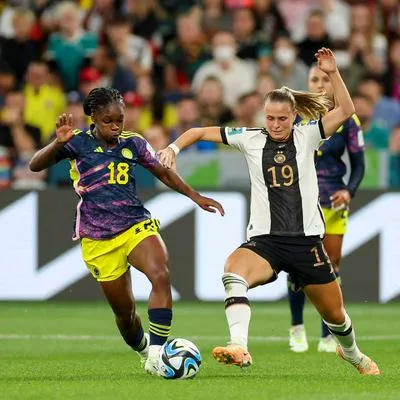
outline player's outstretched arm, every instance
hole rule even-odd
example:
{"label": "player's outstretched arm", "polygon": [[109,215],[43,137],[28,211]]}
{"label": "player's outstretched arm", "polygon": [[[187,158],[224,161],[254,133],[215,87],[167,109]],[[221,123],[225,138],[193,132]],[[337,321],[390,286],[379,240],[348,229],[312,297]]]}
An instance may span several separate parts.
{"label": "player's outstretched arm", "polygon": [[72,114],[63,114],[58,117],[56,124],[56,138],[46,146],[40,150],[35,153],[31,160],[29,166],[32,172],[38,172],[49,167],[55,163],[55,158],[58,151],[74,136],[72,124]]}
{"label": "player's outstretched arm", "polygon": [[173,170],[165,167],[159,164],[150,170],[156,177],[166,185],[172,189],[190,198],[194,202],[198,205],[204,210],[214,213],[218,210],[222,217],[225,213],[225,212],[221,204],[215,200],[207,197],[203,196],[196,191],[189,185]]}
{"label": "player's outstretched arm", "polygon": [[326,136],[331,136],[342,124],[345,121],[353,115],[355,111],[354,105],[346,86],[339,72],[334,54],[330,49],[322,48],[315,54],[318,62],[318,68],[328,74],[332,85],[335,102],[335,108],[328,112],[326,115],[322,117],[322,122]]}
{"label": "player's outstretched arm", "polygon": [[176,157],[181,150],[199,141],[207,141],[211,142],[222,143],[222,137],[220,131],[220,127],[216,126],[211,127],[193,128],[186,131],[174,142],[164,149],[160,150],[157,154],[158,154],[160,163],[167,168],[173,168],[175,163]]}

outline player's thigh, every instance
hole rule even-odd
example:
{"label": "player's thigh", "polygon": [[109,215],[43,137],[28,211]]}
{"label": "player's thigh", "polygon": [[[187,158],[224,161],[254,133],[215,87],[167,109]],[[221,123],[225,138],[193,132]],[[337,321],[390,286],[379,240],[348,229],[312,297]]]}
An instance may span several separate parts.
{"label": "player's thigh", "polygon": [[148,277],[151,275],[168,268],[168,254],[166,246],[164,242],[159,234],[151,234],[139,242],[129,253],[128,258],[129,263]]}
{"label": "player's thigh", "polygon": [[131,275],[128,269],[123,275],[116,279],[111,281],[103,281],[99,282],[101,286],[106,298],[112,309],[115,315],[120,316],[124,316],[128,317],[131,316],[135,309],[135,302],[133,293],[132,288]]}
{"label": "player's thigh", "polygon": [[244,248],[238,248],[227,259],[225,266],[225,272],[235,273],[243,277],[248,283],[250,288],[267,283],[276,279],[276,274],[271,265],[267,260],[250,249]]}
{"label": "player's thigh", "polygon": [[339,324],[344,321],[344,310],[342,293],[338,282],[336,280],[325,284],[312,284],[304,286],[304,291],[309,299],[323,318],[328,322]]}

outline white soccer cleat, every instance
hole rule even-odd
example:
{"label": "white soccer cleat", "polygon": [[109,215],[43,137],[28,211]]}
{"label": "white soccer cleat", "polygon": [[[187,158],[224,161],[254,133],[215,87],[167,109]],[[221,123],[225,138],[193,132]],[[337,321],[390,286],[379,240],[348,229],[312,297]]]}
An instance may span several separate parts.
{"label": "white soccer cleat", "polygon": [[146,341],[146,345],[144,349],[140,351],[136,351],[136,352],[138,355],[139,356],[141,365],[144,366],[145,363],[148,357],[148,351],[150,343],[150,336],[148,333],[144,333],[144,337]]}
{"label": "white soccer cleat", "polygon": [[144,368],[146,372],[152,375],[154,375],[159,376],[160,374],[158,366],[159,354],[160,354],[161,346],[157,345],[150,345],[148,348],[148,356],[144,364]]}
{"label": "white soccer cleat", "polygon": [[320,338],[318,345],[318,352],[336,353],[337,343],[332,335],[328,335],[328,336]]}
{"label": "white soccer cleat", "polygon": [[289,330],[289,346],[291,351],[298,353],[306,352],[309,348],[305,330],[304,325],[295,325],[297,326],[292,326]]}

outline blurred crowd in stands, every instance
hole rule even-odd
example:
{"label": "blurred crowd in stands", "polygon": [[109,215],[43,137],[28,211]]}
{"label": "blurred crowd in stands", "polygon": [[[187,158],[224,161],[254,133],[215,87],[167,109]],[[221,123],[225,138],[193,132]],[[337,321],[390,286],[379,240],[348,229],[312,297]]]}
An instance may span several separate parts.
{"label": "blurred crowd in stands", "polygon": [[[354,1],[332,0],[94,0],[68,1],[42,0],[10,0],[0,2],[0,188],[34,189],[68,184],[67,166],[63,165],[40,174],[29,172],[28,163],[33,153],[54,138],[56,116],[63,112],[72,113],[76,128],[87,129],[91,121],[83,115],[82,100],[95,86],[113,86],[123,93],[127,108],[125,129],[141,133],[158,151],[190,127],[212,125],[263,126],[262,102],[266,92],[283,85],[300,90],[307,90],[308,69],[314,62],[314,53],[322,46],[333,48],[338,64],[352,95],[364,133],[367,152],[367,173],[386,175],[384,187],[400,188],[400,8],[397,0]],[[200,143],[187,152],[205,152],[228,151],[214,144]]]}

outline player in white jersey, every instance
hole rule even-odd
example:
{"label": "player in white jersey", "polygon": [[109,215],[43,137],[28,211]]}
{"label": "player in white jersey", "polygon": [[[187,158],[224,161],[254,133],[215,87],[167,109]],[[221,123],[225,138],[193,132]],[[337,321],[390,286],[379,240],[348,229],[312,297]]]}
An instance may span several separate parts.
{"label": "player in white jersey", "polygon": [[[345,120],[354,113],[354,105],[337,68],[335,57],[330,49],[322,48],[316,54],[319,68],[330,76],[336,104],[335,108],[331,109],[329,99],[322,93],[298,92],[285,87],[270,92],[266,95],[264,108],[266,120],[266,128],[230,128],[210,127],[189,129],[159,154],[161,163],[171,168],[179,151],[200,140],[204,140],[231,145],[243,153],[248,164],[251,186],[251,212],[247,233],[248,239],[228,257],[222,279],[225,289],[225,309],[230,332],[230,341],[227,346],[218,346],[213,351],[213,355],[219,362],[246,367],[252,365],[252,358],[248,350],[248,333],[251,311],[247,293],[248,289],[274,281],[281,270],[288,272],[303,289],[322,317],[338,343],[337,351],[339,356],[353,365],[363,375],[379,375],[380,371],[375,362],[361,352],[357,346],[351,320],[344,308],[341,289],[337,282],[332,266],[321,241],[324,234],[324,222],[318,200],[318,184],[314,161],[314,153],[321,141],[333,134]],[[297,115],[310,122],[298,126],[294,124]]]}

